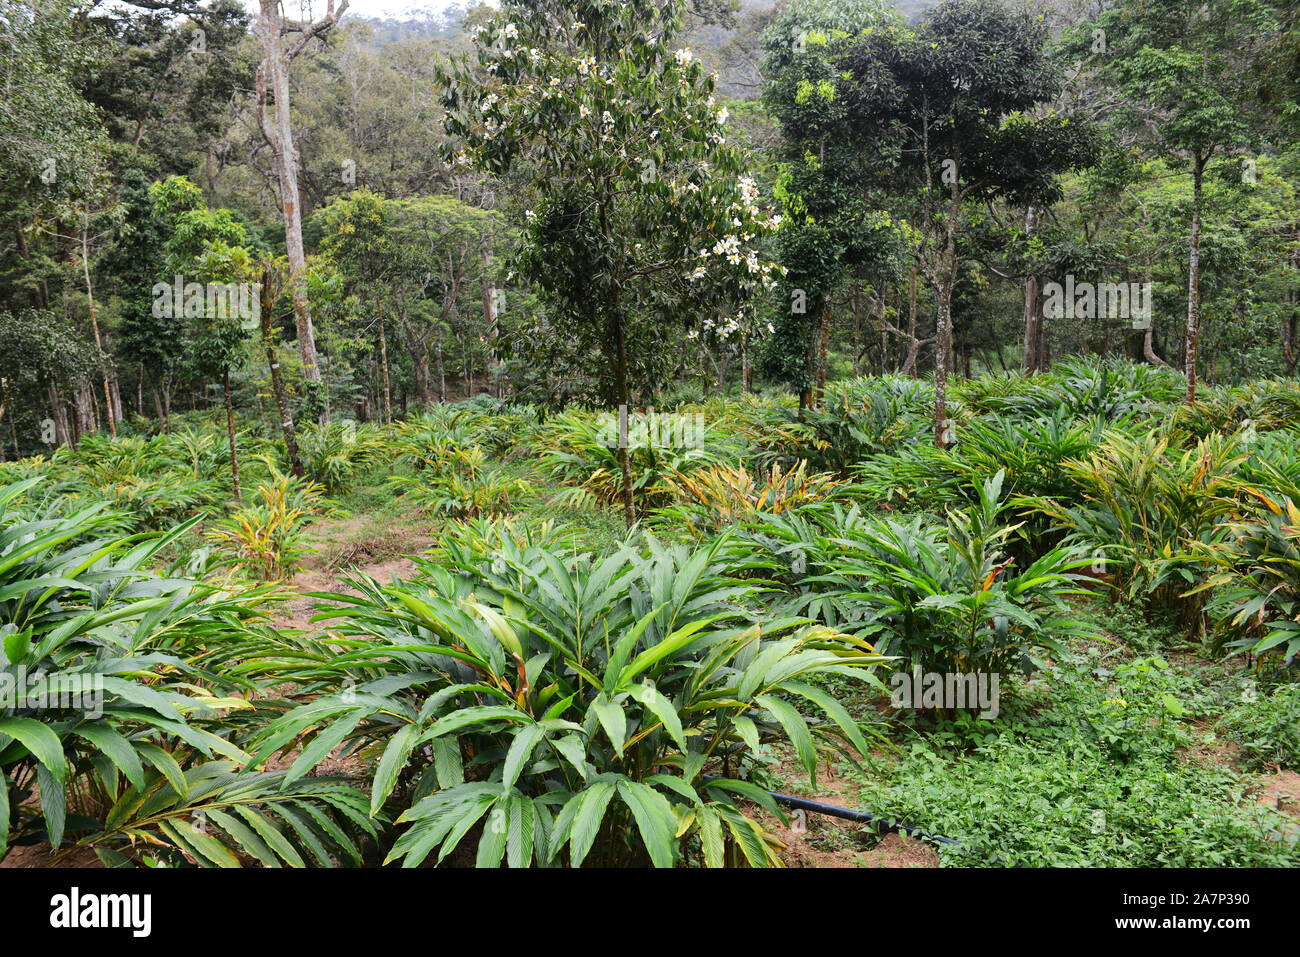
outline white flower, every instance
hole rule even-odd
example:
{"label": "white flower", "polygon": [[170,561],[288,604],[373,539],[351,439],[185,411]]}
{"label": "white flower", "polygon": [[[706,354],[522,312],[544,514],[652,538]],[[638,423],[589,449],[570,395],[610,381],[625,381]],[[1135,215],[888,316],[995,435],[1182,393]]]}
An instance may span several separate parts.
{"label": "white flower", "polygon": [[590,109],[584,104],[580,106],[580,117],[585,118],[591,115]]}
{"label": "white flower", "polygon": [[536,221],[536,214],[534,210],[528,208],[525,212],[526,219],[530,222]]}
{"label": "white flower", "polygon": [[693,55],[689,48],[681,48],[674,53],[674,57],[677,63],[682,66],[688,65],[693,60]]}
{"label": "white flower", "polygon": [[729,116],[729,114],[725,107],[717,111],[716,120],[719,125],[725,124]]}
{"label": "white flower", "polygon": [[774,326],[770,321],[767,325],[767,329],[770,335],[775,333]]}
{"label": "white flower", "polygon": [[714,245],[713,251],[715,255],[720,255],[727,254],[734,264],[739,262],[739,239],[733,234],[729,234]]}
{"label": "white flower", "polygon": [[509,39],[517,38],[518,34],[518,30],[514,22],[508,22],[504,30],[504,36]]}

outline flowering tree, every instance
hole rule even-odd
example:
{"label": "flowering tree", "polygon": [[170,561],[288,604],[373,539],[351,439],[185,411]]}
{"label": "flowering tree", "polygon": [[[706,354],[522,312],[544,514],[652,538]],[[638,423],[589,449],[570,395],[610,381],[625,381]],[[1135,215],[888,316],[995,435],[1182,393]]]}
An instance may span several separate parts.
{"label": "flowering tree", "polygon": [[[726,145],[727,111],[714,103],[714,82],[686,49],[671,50],[671,39],[682,26],[682,2],[591,0],[504,0],[501,15],[480,29],[472,55],[438,71],[455,163],[491,175],[522,171],[536,203],[529,212],[513,268],[539,285],[579,345],[598,349],[606,362],[607,401],[627,407],[637,374],[636,353],[659,339],[708,329],[710,335],[731,336],[745,329],[745,316],[735,314],[757,286],[771,282],[772,265],[760,262],[753,244],[778,223],[758,208],[758,190],[744,173],[740,154]],[[631,472],[626,448],[618,449],[628,524],[634,521]]]}

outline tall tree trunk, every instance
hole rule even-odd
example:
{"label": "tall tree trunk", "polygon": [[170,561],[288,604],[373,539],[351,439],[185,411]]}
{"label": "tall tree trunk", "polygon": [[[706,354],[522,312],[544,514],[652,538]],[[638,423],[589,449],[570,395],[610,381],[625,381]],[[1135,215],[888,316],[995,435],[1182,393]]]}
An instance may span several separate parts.
{"label": "tall tree trunk", "polygon": [[156,384],[150,387],[154,401],[156,415],[161,427],[166,431],[164,408],[158,385]]}
{"label": "tall tree trunk", "polygon": [[[1166,368],[1172,367],[1156,353],[1154,347],[1154,309],[1151,309],[1151,313],[1148,317],[1146,326],[1144,330],[1142,348],[1143,355],[1146,361],[1155,366]],[[1151,274],[1151,267],[1148,259],[1145,265],[1145,270],[1143,275],[1144,281],[1149,282]]]}
{"label": "tall tree trunk", "polygon": [[907,330],[908,342],[908,353],[900,370],[903,375],[908,375],[914,378],[919,377],[919,354],[922,343],[917,337],[916,331],[917,325],[917,266],[913,265],[910,272],[909,289],[909,317]]}
{"label": "tall tree trunk", "polygon": [[97,360],[100,368],[106,405],[106,416],[112,437],[116,437],[116,424],[120,417],[114,414],[114,407],[100,331],[97,322],[91,277],[89,267],[89,213],[87,209],[83,213],[83,223],[80,235],[84,278],[87,296],[89,316],[95,343]]}
{"label": "tall tree trunk", "polygon": [[499,398],[499,386],[496,375],[495,344],[498,333],[498,327],[495,304],[493,300],[489,271],[490,253],[488,246],[484,245],[481,250],[482,289],[484,318],[488,350],[487,367],[489,378],[489,387],[492,395]]}
{"label": "tall tree trunk", "polygon": [[1289,378],[1294,374],[1298,360],[1300,360],[1300,352],[1296,351],[1295,344],[1299,316],[1294,308],[1291,315],[1282,319],[1284,360],[1286,365],[1286,374]]}
{"label": "tall tree trunk", "polygon": [[[1032,374],[1038,371],[1038,337],[1040,330],[1038,303],[1038,278],[1031,274],[1024,280],[1024,325],[1023,366],[1025,374]],[[1037,211],[1031,203],[1026,209],[1024,224],[1027,238],[1032,236],[1037,219]]]}
{"label": "tall tree trunk", "polygon": [[1024,282],[1024,312],[1023,369],[1025,374],[1032,375],[1038,371],[1039,339],[1041,328],[1038,310],[1038,280],[1036,276],[1028,276]]}
{"label": "tall tree trunk", "polygon": [[935,361],[936,406],[935,411],[935,445],[941,449],[946,447],[945,437],[948,425],[946,406],[947,364],[951,340],[951,323],[950,308],[951,286],[945,280],[938,291],[938,304]]}
{"label": "tall tree trunk", "polygon": [[237,501],[242,501],[236,443],[232,400],[230,383],[229,366],[223,370],[223,383],[232,479],[234,496]]}
{"label": "tall tree trunk", "polygon": [[1186,404],[1194,404],[1196,399],[1196,367],[1199,330],[1199,251],[1201,227],[1201,211],[1204,162],[1198,154],[1194,160],[1193,175],[1193,206],[1188,265],[1189,269],[1187,305],[1187,316],[1184,365],[1187,378]]}
{"label": "tall tree trunk", "polygon": [[[342,0],[336,12],[333,0],[327,0],[327,14],[321,20],[300,25],[298,38],[286,47],[284,40],[290,29],[288,22],[281,18],[279,0],[260,0],[260,11],[254,31],[261,42],[264,58],[257,71],[256,115],[263,137],[271,149],[279,183],[297,338],[306,378],[311,383],[321,383],[321,377],[307,291],[305,254],[303,245],[298,177],[298,158],[291,125],[289,75],[292,62],[312,39],[325,35],[346,11],[349,0]],[[270,116],[267,100],[268,85],[274,98],[274,118]],[[322,424],[329,413],[323,412]]]}
{"label": "tall tree trunk", "polygon": [[435,334],[435,369],[439,384],[439,401],[444,404],[447,400],[445,366],[443,346],[443,335],[441,323],[438,323]]}
{"label": "tall tree trunk", "polygon": [[818,348],[816,387],[816,401],[820,403],[824,401],[824,397],[828,363],[829,343],[831,327],[831,315],[828,302],[823,312]]}
{"label": "tall tree trunk", "polygon": [[171,373],[169,370],[164,377],[161,386],[162,398],[161,409],[164,432],[170,435],[170,414],[172,406],[172,382]]}
{"label": "tall tree trunk", "polygon": [[73,389],[71,396],[73,415],[70,421],[73,445],[77,445],[83,437],[93,431],[93,421],[87,400],[88,388],[84,380]]}
{"label": "tall tree trunk", "polygon": [[851,352],[851,361],[852,375],[856,378],[860,373],[859,365],[860,345],[862,338],[862,313],[860,303],[861,290],[855,287],[851,294],[850,301],[850,306],[854,321],[854,331]]}
{"label": "tall tree trunk", "polygon": [[1143,348],[1144,359],[1153,365],[1166,368],[1170,368],[1169,364],[1157,355],[1154,349],[1153,340],[1153,325],[1149,324],[1144,331]]}
{"label": "tall tree trunk", "polygon": [[749,394],[752,390],[752,371],[749,353],[749,338],[748,334],[743,334],[741,340],[741,362],[742,372],[741,376],[742,384],[742,391]]}
{"label": "tall tree trunk", "polygon": [[87,430],[93,432],[98,432],[101,426],[98,407],[92,387],[88,384],[82,389],[83,404],[87,412],[86,416]]}
{"label": "tall tree trunk", "polygon": [[885,288],[882,287],[880,293],[874,297],[872,308],[880,333],[880,346],[881,350],[880,361],[880,375],[884,375],[894,372],[888,332],[888,322],[886,314],[886,301]]}
{"label": "tall tree trunk", "polygon": [[[1296,349],[1296,341],[1297,323],[1300,318],[1300,294],[1292,288],[1287,297],[1291,307],[1290,314],[1281,318],[1282,348],[1287,377],[1293,375],[1300,355]],[[1300,275],[1300,232],[1297,232],[1290,258],[1290,264],[1293,275]]]}
{"label": "tall tree trunk", "polygon": [[264,270],[261,293],[261,328],[272,385],[291,471],[297,477],[302,478],[305,473],[300,461],[296,438],[296,431],[274,346],[272,327],[272,313],[274,297],[271,293],[270,270]]}
{"label": "tall tree trunk", "polygon": [[392,421],[391,410],[391,395],[389,369],[386,341],[385,321],[383,316],[381,303],[377,300],[376,305],[379,322],[381,367],[382,371],[383,407],[384,425],[391,425]]}
{"label": "tall tree trunk", "polygon": [[50,401],[53,422],[55,427],[55,437],[57,444],[68,446],[73,445],[66,409],[60,393],[56,385],[50,381],[47,391]]}
{"label": "tall tree trunk", "polygon": [[412,347],[411,353],[414,369],[417,402],[422,406],[428,405],[431,400],[429,381],[429,352],[427,348],[422,351],[417,347]]}
{"label": "tall tree trunk", "polygon": [[616,357],[615,372],[620,406],[619,413],[620,420],[618,457],[622,478],[622,489],[626,526],[631,529],[636,520],[633,498],[633,485],[627,437],[622,425],[630,409],[630,393],[628,377],[624,322],[619,315],[616,319]]}
{"label": "tall tree trunk", "polygon": [[951,297],[956,278],[956,257],[955,238],[956,218],[960,210],[960,199],[959,188],[955,179],[951,186],[951,201],[945,229],[945,245],[940,267],[940,280],[936,291],[938,302],[935,351],[936,355],[935,381],[936,387],[935,428],[935,445],[941,449],[946,447],[946,437],[949,426],[946,407],[946,393],[948,366],[951,357],[952,341]]}
{"label": "tall tree trunk", "polygon": [[124,412],[120,386],[120,382],[115,372],[110,376],[110,381],[112,393],[112,405],[115,424],[122,424]]}

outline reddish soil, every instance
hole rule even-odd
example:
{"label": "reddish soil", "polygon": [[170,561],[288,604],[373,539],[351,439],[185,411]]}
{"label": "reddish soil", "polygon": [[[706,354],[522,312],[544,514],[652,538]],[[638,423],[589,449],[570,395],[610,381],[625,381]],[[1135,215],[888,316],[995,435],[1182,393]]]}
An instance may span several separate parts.
{"label": "reddish soil", "polygon": [[[0,863],[0,869],[13,868],[33,868],[51,866],[49,862],[52,856],[50,847],[44,844],[12,848]],[[85,868],[100,869],[104,866],[92,849],[82,848],[69,855],[53,866],[58,869],[71,868]]]}
{"label": "reddish soil", "polygon": [[1261,789],[1255,797],[1258,802],[1274,808],[1300,820],[1300,773],[1288,770],[1280,770],[1271,777],[1263,780]]}
{"label": "reddish soil", "polygon": [[[941,862],[935,846],[899,833],[879,834],[869,826],[818,814],[795,814],[788,812],[790,826],[786,827],[769,814],[751,808],[761,822],[781,840],[786,849],[780,854],[788,867],[827,867],[831,868],[872,867],[901,868],[938,867]],[[779,765],[779,777],[793,783],[785,789],[820,802],[858,810],[856,790],[851,782],[836,775],[831,767],[819,766],[815,788],[810,786],[803,768],[788,759]]]}
{"label": "reddish soil", "polygon": [[[418,570],[409,556],[421,554],[436,541],[421,528],[387,529],[380,538],[365,538],[366,522],[363,517],[338,522],[324,522],[312,529],[312,547],[301,570],[288,582],[287,590],[296,596],[304,596],[313,592],[355,593],[343,580],[351,571],[359,572],[386,585],[396,578],[411,578]],[[309,621],[316,611],[317,601],[306,597],[291,597],[278,608],[272,619],[277,628],[311,631],[316,627]]]}

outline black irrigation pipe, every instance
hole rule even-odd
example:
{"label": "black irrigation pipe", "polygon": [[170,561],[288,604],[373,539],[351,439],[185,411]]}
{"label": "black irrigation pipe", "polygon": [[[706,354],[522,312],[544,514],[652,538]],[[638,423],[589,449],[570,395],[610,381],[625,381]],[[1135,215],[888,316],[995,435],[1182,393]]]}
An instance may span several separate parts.
{"label": "black irrigation pipe", "polygon": [[861,823],[867,823],[889,832],[902,832],[909,836],[966,850],[958,841],[947,837],[929,834],[914,826],[891,821],[875,814],[836,806],[776,792],[769,791],[768,794],[778,803],[798,810],[802,810]]}
{"label": "black irrigation pipe", "polygon": [[[914,826],[892,821],[872,813],[859,811],[772,791],[765,791],[776,803],[792,808],[865,824],[869,824],[888,832],[902,832],[911,837],[953,847],[965,852],[970,852],[966,847],[956,840],[943,836],[930,834]],[[719,779],[708,775],[701,776],[707,782]]]}

